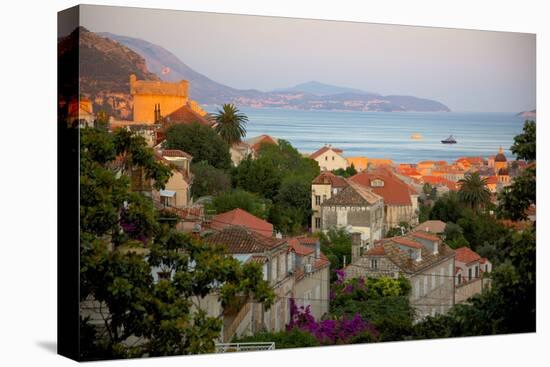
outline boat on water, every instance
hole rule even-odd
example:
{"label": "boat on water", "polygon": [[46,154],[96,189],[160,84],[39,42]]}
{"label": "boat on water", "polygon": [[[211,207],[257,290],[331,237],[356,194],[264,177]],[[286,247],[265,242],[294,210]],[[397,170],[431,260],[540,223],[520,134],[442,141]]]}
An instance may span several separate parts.
{"label": "boat on water", "polygon": [[411,139],[414,140],[422,140],[422,135],[419,133],[414,133],[411,135]]}
{"label": "boat on water", "polygon": [[443,140],[441,140],[441,143],[446,144],[456,144],[457,142],[453,136],[451,134],[449,137]]}

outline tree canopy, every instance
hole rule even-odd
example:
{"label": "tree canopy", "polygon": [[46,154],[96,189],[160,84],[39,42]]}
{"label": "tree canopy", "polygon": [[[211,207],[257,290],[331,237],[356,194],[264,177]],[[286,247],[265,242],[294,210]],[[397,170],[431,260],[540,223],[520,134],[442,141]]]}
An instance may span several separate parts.
{"label": "tree canopy", "polygon": [[197,123],[191,124],[178,124],[170,126],[166,131],[166,136],[165,147],[169,149],[177,149],[182,150],[192,155],[194,162],[200,162],[205,161],[210,165],[216,168],[223,169],[229,169],[231,166],[231,157],[229,151],[229,146],[213,129],[208,126],[201,125]]}
{"label": "tree canopy", "polygon": [[240,112],[236,106],[232,104],[223,104],[221,111],[219,108],[214,115],[217,124],[215,130],[230,147],[232,144],[240,142],[242,138],[246,135],[246,124],[248,121],[248,117]]}

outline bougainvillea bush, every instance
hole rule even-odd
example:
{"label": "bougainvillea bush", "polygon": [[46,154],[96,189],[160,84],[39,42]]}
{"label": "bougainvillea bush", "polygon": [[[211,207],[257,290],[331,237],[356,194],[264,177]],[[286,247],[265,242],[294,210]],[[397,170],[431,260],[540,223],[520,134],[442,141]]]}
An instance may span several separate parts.
{"label": "bougainvillea bush", "polygon": [[331,284],[330,314],[334,317],[352,318],[359,314],[364,320],[369,320],[379,332],[379,340],[384,341],[402,339],[402,335],[409,335],[414,319],[414,309],[409,305],[410,283],[406,278],[402,277],[395,279],[387,277],[373,278],[365,278],[361,277],[346,280],[342,271],[336,271],[337,280]]}
{"label": "bougainvillea bush", "polygon": [[374,326],[360,315],[357,314],[352,317],[345,316],[336,318],[329,318],[317,321],[311,314],[310,306],[297,306],[293,298],[290,301],[290,321],[287,327],[287,331],[291,331],[295,329],[311,333],[321,345],[342,344],[346,344],[353,343],[355,338],[360,337],[364,340],[368,339],[373,340],[377,338],[379,333]]}

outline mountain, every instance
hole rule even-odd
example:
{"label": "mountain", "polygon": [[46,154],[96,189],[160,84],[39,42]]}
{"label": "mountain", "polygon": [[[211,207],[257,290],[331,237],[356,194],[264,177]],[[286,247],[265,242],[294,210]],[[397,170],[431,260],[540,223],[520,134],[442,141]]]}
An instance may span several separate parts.
{"label": "mountain", "polygon": [[190,68],[173,54],[162,47],[140,39],[118,35],[106,32],[103,32],[98,34],[109,38],[120,43],[144,57],[147,63],[147,67],[156,74],[163,80],[172,82],[184,79],[190,81],[190,96],[201,103],[206,104],[221,104],[242,96],[250,96],[261,95],[261,92],[253,90],[248,91],[235,89],[216,82]]}
{"label": "mountain", "polygon": [[[103,37],[80,26],[69,35],[58,40],[58,62],[61,68],[72,68],[72,60],[79,57],[79,70],[70,73],[79,76],[80,94],[91,99],[94,104],[94,110],[104,109],[118,117],[128,118],[131,113],[132,100],[129,94],[129,75],[134,74],[141,80],[160,80],[158,76],[148,70],[145,59],[140,55],[127,47],[111,39]],[[75,96],[68,95],[70,91],[61,86],[61,93],[67,99]]]}
{"label": "mountain", "polygon": [[[169,51],[160,46],[140,39],[108,33],[95,34],[84,29],[81,35],[82,88],[84,92],[96,95],[95,103],[101,107],[110,106],[122,117],[130,115],[132,101],[127,99],[129,74],[135,73],[139,79],[174,81],[184,79],[190,81],[190,98],[204,105],[220,105],[224,103],[234,103],[239,106],[260,107],[272,107],[309,110],[383,111],[449,111],[448,107],[436,101],[409,96],[385,96],[356,89],[330,85],[315,81],[300,84],[290,88],[264,92],[252,89],[248,90],[237,89],[221,84],[194,70]],[[119,94],[124,94],[122,99]]]}
{"label": "mountain", "polygon": [[350,93],[353,94],[358,94],[376,96],[380,96],[380,95],[363,91],[362,90],[325,84],[317,81],[310,81],[305,83],[299,84],[289,88],[283,89],[276,89],[271,92],[276,93],[303,93],[312,94],[317,96],[321,96]]}
{"label": "mountain", "polygon": [[524,111],[517,113],[517,116],[524,118],[531,118],[536,119],[536,109],[528,111]]}

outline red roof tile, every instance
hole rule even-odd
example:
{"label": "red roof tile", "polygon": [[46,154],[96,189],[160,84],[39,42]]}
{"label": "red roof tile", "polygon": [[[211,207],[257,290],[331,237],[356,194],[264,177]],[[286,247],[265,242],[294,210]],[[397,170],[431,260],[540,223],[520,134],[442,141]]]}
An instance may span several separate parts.
{"label": "red roof tile", "polygon": [[271,237],[273,234],[273,225],[266,221],[251,214],[244,210],[239,208],[213,216],[211,223],[211,228],[217,230],[221,230],[229,226],[241,226],[267,237]]}
{"label": "red roof tile", "polygon": [[[410,195],[412,194],[409,186],[394,175],[386,171],[386,173],[381,174],[362,172],[358,173],[348,180],[368,188],[378,195],[382,196],[385,204],[392,205],[412,205]],[[380,180],[383,182],[383,186],[379,187],[373,187],[372,182],[376,180]]]}
{"label": "red roof tile", "polygon": [[222,246],[231,254],[245,254],[262,253],[273,249],[286,243],[286,240],[263,236],[255,232],[239,226],[231,226],[225,228],[221,231],[204,238],[204,242],[208,244]]}
{"label": "red roof tile", "polygon": [[294,238],[292,238],[288,240],[289,247],[289,251],[293,251],[297,254],[301,256],[306,256],[311,254],[315,252],[315,249],[310,247],[305,246],[299,243],[298,239]]}
{"label": "red roof tile", "polygon": [[313,184],[325,184],[330,185],[336,188],[343,188],[348,186],[348,185],[347,181],[343,178],[332,173],[333,172],[326,171],[324,172],[323,172],[312,181]]}
{"label": "red roof tile", "polygon": [[385,255],[385,250],[383,246],[377,245],[368,250],[365,254],[365,255],[376,256],[381,256]]}
{"label": "red roof tile", "polygon": [[339,154],[343,153],[343,150],[336,148],[328,146],[324,146],[315,152],[310,155],[311,160],[312,159],[315,159],[324,153],[330,150],[334,151],[334,152]]}
{"label": "red roof tile", "polygon": [[481,259],[480,255],[475,252],[469,248],[467,247],[462,247],[455,250],[455,260],[466,264],[476,261],[478,261]]}
{"label": "red roof tile", "polygon": [[194,111],[188,106],[184,105],[166,116],[166,120],[170,123],[181,124],[187,124],[198,123],[202,125],[209,126],[211,125],[211,122],[206,118],[200,115]]}
{"label": "red roof tile", "polygon": [[160,153],[163,157],[183,157],[188,159],[192,159],[192,156],[188,153],[185,152],[181,150],[176,150],[172,149],[168,150],[161,150]]}
{"label": "red roof tile", "polygon": [[410,232],[409,235],[419,238],[420,238],[432,241],[441,241],[441,238],[432,234],[426,232],[420,231],[412,231],[414,232]]}
{"label": "red roof tile", "polygon": [[409,247],[418,249],[422,249],[423,247],[421,244],[411,239],[409,239],[402,237],[393,237],[395,238],[391,238],[391,241],[396,243],[402,245]]}

